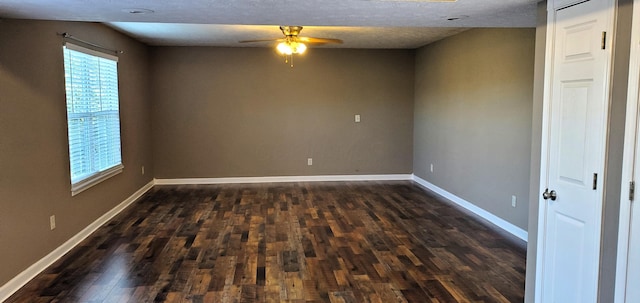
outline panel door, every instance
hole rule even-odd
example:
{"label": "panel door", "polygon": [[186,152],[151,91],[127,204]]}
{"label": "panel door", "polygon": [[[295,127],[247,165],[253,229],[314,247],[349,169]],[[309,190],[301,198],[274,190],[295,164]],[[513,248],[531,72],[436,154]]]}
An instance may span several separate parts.
{"label": "panel door", "polygon": [[543,184],[545,195],[544,221],[541,232],[543,236],[541,302],[576,303],[596,302],[600,247],[600,239],[603,193],[603,182],[608,100],[608,79],[610,55],[609,45],[603,49],[603,32],[607,32],[609,24],[611,0],[591,0],[554,11],[554,24],[551,81],[550,87],[547,146],[548,152],[545,171],[547,180]]}

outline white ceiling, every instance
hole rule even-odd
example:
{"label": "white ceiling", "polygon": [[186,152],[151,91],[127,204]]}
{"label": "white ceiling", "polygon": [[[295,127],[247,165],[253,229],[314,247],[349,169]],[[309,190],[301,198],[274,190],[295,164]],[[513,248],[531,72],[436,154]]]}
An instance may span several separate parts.
{"label": "white ceiling", "polygon": [[150,45],[203,45],[236,47],[269,46],[269,43],[239,44],[239,40],[278,38],[282,36],[278,25],[304,25],[302,36],[321,37],[343,39],[345,43],[338,47],[353,48],[416,48],[473,27],[535,27],[537,0],[460,0],[453,2],[446,0],[238,0],[45,0],[0,0],[0,17],[7,18],[103,22]]}

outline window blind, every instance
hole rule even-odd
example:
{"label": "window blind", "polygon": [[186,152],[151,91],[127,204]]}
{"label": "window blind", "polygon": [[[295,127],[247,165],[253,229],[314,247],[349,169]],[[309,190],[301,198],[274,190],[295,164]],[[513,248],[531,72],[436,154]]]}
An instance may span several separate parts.
{"label": "window blind", "polygon": [[97,183],[122,171],[119,109],[117,57],[81,47],[67,42],[63,49],[64,55],[66,101],[71,179],[71,190],[74,195]]}

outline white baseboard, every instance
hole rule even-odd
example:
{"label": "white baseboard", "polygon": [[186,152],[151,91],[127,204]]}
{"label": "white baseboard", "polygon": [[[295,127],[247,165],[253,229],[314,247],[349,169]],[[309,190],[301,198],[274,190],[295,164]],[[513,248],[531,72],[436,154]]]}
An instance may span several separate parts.
{"label": "white baseboard", "polygon": [[448,200],[472,212],[513,235],[527,242],[528,238],[528,232],[510,223],[479,207],[474,204],[463,199],[417,176],[412,175],[413,180],[420,185],[434,192]]}
{"label": "white baseboard", "polygon": [[154,186],[154,182],[151,181],[126,199],[121,203],[100,217],[74,236],[50,253],[26,269],[4,285],[0,287],[0,302],[4,301],[17,291],[36,276],[80,243],[99,228],[126,208]]}
{"label": "white baseboard", "polygon": [[330,175],[308,176],[282,176],[260,177],[241,177],[219,178],[196,178],[174,179],[155,179],[155,185],[186,185],[209,184],[229,184],[252,183],[270,183],[293,182],[317,182],[340,181],[400,181],[413,180],[411,174],[384,174],[382,175]]}

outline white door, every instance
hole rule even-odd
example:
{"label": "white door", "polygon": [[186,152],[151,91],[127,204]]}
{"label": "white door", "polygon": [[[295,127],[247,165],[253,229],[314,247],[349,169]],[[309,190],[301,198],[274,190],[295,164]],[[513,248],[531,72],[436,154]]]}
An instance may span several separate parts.
{"label": "white door", "polygon": [[603,35],[612,36],[611,25],[613,10],[613,0],[591,0],[564,7],[557,7],[557,1],[550,1],[548,52],[550,63],[546,91],[545,109],[547,113],[544,122],[547,133],[542,143],[546,151],[542,164],[541,192],[545,192],[545,200],[540,201],[539,250],[537,301],[547,303],[585,303],[597,301],[597,287],[599,262],[605,152],[611,43],[603,39]]}

